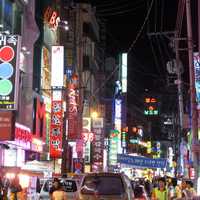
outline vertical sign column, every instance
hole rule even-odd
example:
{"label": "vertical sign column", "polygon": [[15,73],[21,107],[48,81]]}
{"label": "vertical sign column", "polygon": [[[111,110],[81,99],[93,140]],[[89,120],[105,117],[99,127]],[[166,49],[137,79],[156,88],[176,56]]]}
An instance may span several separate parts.
{"label": "vertical sign column", "polygon": [[63,95],[64,75],[64,47],[62,46],[52,46],[51,57],[51,85],[52,89],[51,112],[51,116],[50,137],[50,156],[54,158],[60,158],[62,155],[62,148],[63,128]]}
{"label": "vertical sign column", "polygon": [[93,165],[92,167],[94,171],[96,170],[100,170],[100,172],[103,168],[103,158],[104,140],[104,131],[103,126],[104,128],[103,118],[96,118],[92,120],[92,128],[94,135],[94,139],[92,144],[93,160]]}
{"label": "vertical sign column", "polygon": [[0,34],[0,109],[9,110],[15,110],[17,109],[18,101],[18,97],[19,77],[19,57],[21,45],[20,37],[15,35],[6,35]]}

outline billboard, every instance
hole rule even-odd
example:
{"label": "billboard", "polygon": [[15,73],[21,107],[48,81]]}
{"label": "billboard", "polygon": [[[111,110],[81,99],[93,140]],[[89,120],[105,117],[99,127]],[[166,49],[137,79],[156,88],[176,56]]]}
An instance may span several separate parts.
{"label": "billboard", "polygon": [[19,60],[20,56],[21,40],[19,36],[15,35],[8,35],[0,34],[0,109],[9,110],[15,110],[17,109],[18,101],[18,97],[19,77]]}
{"label": "billboard", "polygon": [[52,46],[51,53],[51,86],[54,87],[63,87],[64,83],[64,47],[62,46]]}

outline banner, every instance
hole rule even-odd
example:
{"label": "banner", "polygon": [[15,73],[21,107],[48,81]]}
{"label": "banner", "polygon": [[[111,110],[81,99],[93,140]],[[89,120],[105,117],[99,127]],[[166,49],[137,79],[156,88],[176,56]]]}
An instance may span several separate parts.
{"label": "banner", "polygon": [[62,101],[57,100],[52,100],[51,115],[51,119],[50,136],[50,156],[54,158],[58,158],[61,157],[62,151],[62,143],[63,125],[63,114]]}
{"label": "banner", "polygon": [[11,110],[15,110],[17,109],[18,101],[18,97],[19,77],[19,58],[20,54],[21,42],[20,37],[16,35],[8,35],[0,34],[0,109]]}
{"label": "banner", "polygon": [[167,160],[165,159],[160,158],[158,159],[147,158],[147,157],[132,156],[124,154],[118,154],[117,157],[117,162],[121,164],[124,164],[131,165],[137,168],[137,167],[140,168],[165,168],[167,163]]}

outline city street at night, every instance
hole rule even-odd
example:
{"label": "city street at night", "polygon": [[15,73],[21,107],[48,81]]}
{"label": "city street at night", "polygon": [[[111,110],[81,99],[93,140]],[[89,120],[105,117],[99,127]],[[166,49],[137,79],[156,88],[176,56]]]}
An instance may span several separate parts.
{"label": "city street at night", "polygon": [[0,0],[0,200],[196,200],[200,199],[200,0]]}

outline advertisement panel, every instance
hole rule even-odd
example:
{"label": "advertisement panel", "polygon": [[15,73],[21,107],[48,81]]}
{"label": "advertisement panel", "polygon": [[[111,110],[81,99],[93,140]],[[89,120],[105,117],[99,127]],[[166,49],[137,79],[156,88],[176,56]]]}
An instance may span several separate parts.
{"label": "advertisement panel", "polygon": [[13,113],[10,111],[1,111],[0,114],[0,141],[9,140],[14,140],[15,135],[14,134],[14,128],[15,128],[14,124],[14,120]]}
{"label": "advertisement panel", "polygon": [[52,100],[51,115],[51,119],[50,136],[50,156],[54,158],[58,158],[61,157],[62,149],[62,143],[63,125],[63,114],[62,101],[57,100]]}
{"label": "advertisement panel", "polygon": [[93,164],[100,166],[102,169],[103,167],[103,157],[104,141],[104,135],[103,122],[103,118],[94,118],[92,121],[92,130],[95,136],[93,142],[92,142]]}
{"label": "advertisement panel", "polygon": [[195,52],[193,55],[194,68],[195,72],[195,80],[196,96],[197,104],[197,108],[200,109],[200,59],[199,52]]}
{"label": "advertisement panel", "polygon": [[68,87],[68,139],[71,140],[76,140],[77,138],[78,132],[78,109],[77,100],[78,96],[77,91],[74,84],[69,84]]}
{"label": "advertisement panel", "polygon": [[51,86],[54,87],[63,87],[64,83],[64,47],[62,46],[52,46],[51,53]]}
{"label": "advertisement panel", "polygon": [[8,35],[0,34],[0,109],[11,110],[15,110],[17,109],[18,101],[18,97],[19,77],[19,61],[20,55],[21,41],[19,36],[15,35]]}

